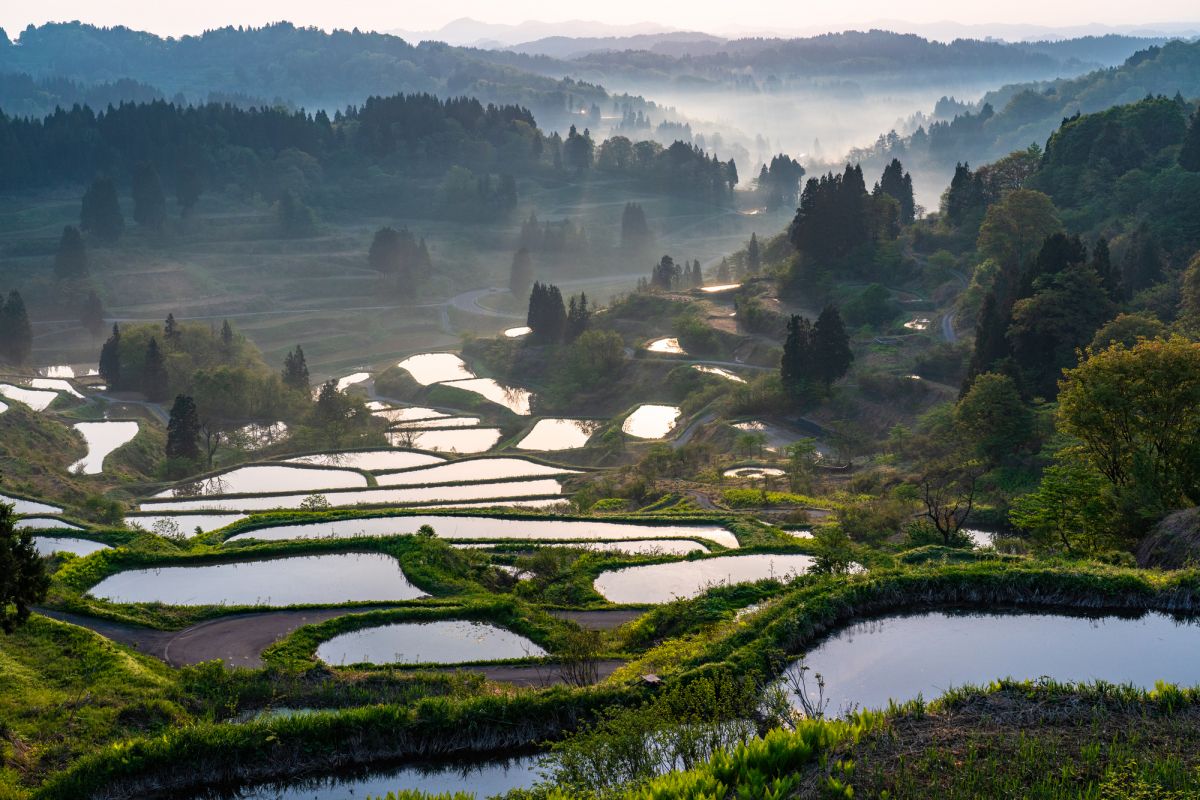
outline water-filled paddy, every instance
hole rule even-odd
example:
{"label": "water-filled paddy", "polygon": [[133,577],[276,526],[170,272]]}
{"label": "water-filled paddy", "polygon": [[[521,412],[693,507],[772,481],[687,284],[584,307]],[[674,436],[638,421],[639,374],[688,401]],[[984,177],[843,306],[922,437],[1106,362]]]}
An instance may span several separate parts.
{"label": "water-filled paddy", "polygon": [[465,428],[461,429],[449,429],[408,431],[388,434],[389,441],[393,444],[409,444],[413,447],[424,450],[450,453],[469,454],[484,452],[493,447],[501,439],[501,431],[497,428]]}
{"label": "water-filled paddy", "polygon": [[12,505],[16,514],[26,515],[31,514],[58,514],[64,511],[62,507],[36,501],[22,499],[0,494],[0,502],[7,504]]}
{"label": "water-filled paddy", "polygon": [[922,695],[927,701],[956,686],[987,683],[1000,678],[1035,679],[1044,676],[1060,681],[1106,681],[1152,688],[1157,679],[1189,686],[1200,683],[1200,626],[1194,621],[1185,624],[1157,612],[1137,618],[1071,616],[1053,613],[931,612],[864,621],[837,632],[809,651],[803,662],[813,671],[807,677],[811,689],[815,672],[824,676],[830,713],[840,713],[852,704],[865,708],[885,708],[890,698],[902,702]]}
{"label": "water-filled paddy", "polygon": [[646,350],[653,353],[672,354],[686,354],[686,352],[681,346],[677,338],[672,337],[656,339],[650,342],[646,345]]}
{"label": "water-filled paddy", "polygon": [[696,552],[705,553],[709,552],[708,548],[698,542],[681,539],[647,539],[610,542],[597,542],[580,545],[590,550],[599,551],[614,551],[626,554],[639,555],[670,555],[681,556]]}
{"label": "water-filled paddy", "polygon": [[557,418],[539,420],[526,436],[517,443],[516,449],[543,451],[556,451],[580,448],[586,445],[587,441],[602,423],[597,420],[587,420]]}
{"label": "water-filled paddy", "polygon": [[509,338],[519,338],[527,335],[533,331],[529,326],[518,326],[516,327],[509,328],[504,331],[504,335]]}
{"label": "water-filled paddy", "polygon": [[768,467],[743,467],[725,470],[723,474],[727,477],[744,478],[781,477],[786,474],[783,469]]}
{"label": "water-filled paddy", "polygon": [[34,536],[33,540],[36,551],[41,555],[45,556],[57,553],[70,553],[80,557],[83,557],[102,550],[110,549],[108,545],[86,539],[69,537]]}
{"label": "water-filled paddy", "polygon": [[1,401],[0,402],[0,414],[1,414],[8,410],[8,405]]}
{"label": "water-filled paddy", "polygon": [[394,424],[451,417],[450,414],[426,407],[406,407],[404,408],[387,408],[374,411],[374,415],[384,419]]}
{"label": "water-filled paddy", "polygon": [[127,515],[126,520],[127,525],[135,526],[147,531],[167,535],[178,534],[188,538],[197,535],[196,529],[200,527],[201,533],[217,530],[245,518],[244,514],[179,514],[175,515]]}
{"label": "water-filled paddy", "polygon": [[723,528],[709,525],[646,525],[585,520],[543,519],[508,519],[474,516],[436,515],[377,517],[303,524],[292,524],[260,529],[232,537],[229,541],[244,539],[277,540],[308,538],[402,535],[414,533],[423,525],[430,525],[440,538],[472,540],[528,540],[551,541],[574,540],[636,540],[674,538],[703,538],[730,548],[738,548],[736,536]]}
{"label": "water-filled paddy", "polygon": [[539,756],[527,755],[513,758],[481,762],[444,762],[428,764],[408,764],[384,770],[294,781],[284,784],[262,784],[227,793],[214,793],[206,797],[223,800],[347,800],[351,798],[382,797],[403,789],[423,791],[435,795],[458,792],[474,793],[478,799],[505,793],[512,789],[528,788],[538,781]]}
{"label": "water-filled paddy", "polygon": [[43,411],[51,404],[58,395],[58,392],[32,389],[6,384],[0,384],[0,394],[12,400],[23,403],[36,411]]}
{"label": "water-filled paddy", "polygon": [[361,487],[367,485],[367,480],[363,475],[349,470],[310,468],[280,465],[258,465],[242,467],[198,481],[186,483],[155,494],[155,498],[186,497],[205,495],[244,494]]}
{"label": "water-filled paddy", "polygon": [[124,571],[106,578],[89,591],[92,596],[118,603],[144,603],[159,602],[171,605],[249,605],[282,606],[297,604],[334,604],[363,601],[394,601],[414,599],[426,595],[408,581],[395,558],[370,552],[281,558],[266,560],[193,566],[177,566]]}
{"label": "water-filled paddy", "polygon": [[479,425],[482,420],[478,417],[456,416],[445,416],[432,419],[401,422],[393,426],[393,430],[403,430],[445,428],[474,427]]}
{"label": "water-filled paddy", "polygon": [[83,395],[78,392],[69,381],[63,379],[41,378],[35,378],[30,381],[30,386],[35,389],[66,393],[79,399],[83,399]]}
{"label": "water-filled paddy", "polygon": [[[334,506],[430,503],[467,501],[559,495],[563,489],[557,481],[550,479],[538,480],[483,483],[453,486],[367,489],[358,491],[330,492],[317,493]],[[147,512],[204,510],[255,511],[277,508],[292,509],[297,508],[314,493],[301,494],[267,495],[236,498],[214,497],[144,503],[140,509]]]}
{"label": "water-filled paddy", "polygon": [[737,374],[725,369],[719,367],[707,365],[693,365],[693,369],[702,373],[717,376],[733,382],[745,384],[746,380]]}
{"label": "water-filled paddy", "polygon": [[351,386],[365,382],[370,379],[370,374],[366,372],[356,372],[349,375],[339,378],[336,383],[336,387],[337,391],[342,392],[346,391]]}
{"label": "water-filled paddy", "polygon": [[22,516],[16,522],[14,526],[17,529],[36,529],[49,530],[53,529],[76,530],[83,530],[80,526],[51,517],[37,516]]}
{"label": "water-filled paddy", "polygon": [[451,353],[427,353],[412,356],[400,362],[397,366],[408,371],[419,384],[426,385],[455,380],[474,378],[474,373],[470,371],[460,357]]}
{"label": "water-filled paddy", "polygon": [[371,451],[325,453],[286,459],[285,463],[295,463],[329,467],[338,467],[374,471],[415,468],[445,462],[443,458],[429,454],[398,450],[375,450]]}
{"label": "water-filled paddy", "polygon": [[104,459],[111,453],[133,439],[138,434],[138,423],[133,421],[108,421],[104,422],[82,422],[72,426],[84,437],[88,450],[84,458],[71,465],[70,472],[80,471],[84,474],[98,474],[102,472]]}
{"label": "water-filled paddy", "polygon": [[442,620],[429,622],[392,624],[362,629],[339,635],[321,644],[316,651],[317,659],[332,665],[367,663],[375,664],[462,663],[546,656],[546,652],[527,638],[487,623],[464,620]]}
{"label": "water-filled paddy", "polygon": [[615,603],[664,603],[679,598],[693,597],[702,593],[712,586],[754,581],[770,578],[783,579],[804,573],[812,566],[813,558],[805,555],[752,554],[743,556],[727,556],[701,560],[638,566],[603,572],[597,577],[594,586],[601,595]]}
{"label": "water-filled paddy", "polygon": [[491,481],[522,477],[541,477],[566,474],[576,474],[578,470],[550,466],[519,458],[494,457],[488,458],[466,459],[415,470],[377,476],[376,481],[382,486],[431,484],[466,481]]}
{"label": "water-filled paddy", "polygon": [[445,385],[477,394],[492,402],[505,407],[514,413],[520,415],[529,415],[532,393],[518,387],[507,387],[490,378],[471,378],[469,379],[446,382]]}
{"label": "water-filled paddy", "polygon": [[674,427],[681,413],[680,409],[675,406],[649,404],[640,406],[626,418],[622,426],[623,432],[636,438],[651,439],[660,439],[667,435]]}

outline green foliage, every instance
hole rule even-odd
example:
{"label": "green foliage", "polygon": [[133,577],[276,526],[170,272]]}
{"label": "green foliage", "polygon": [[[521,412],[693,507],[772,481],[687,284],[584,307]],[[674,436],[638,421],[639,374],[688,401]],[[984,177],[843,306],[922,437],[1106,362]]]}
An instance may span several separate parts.
{"label": "green foliage", "polygon": [[842,312],[847,323],[854,327],[866,325],[876,327],[887,326],[897,315],[900,309],[893,299],[889,290],[881,284],[873,283],[864,288],[842,306]]}
{"label": "green foliage", "polygon": [[1007,456],[1017,453],[1031,441],[1034,431],[1034,415],[1023,402],[1012,379],[1005,375],[986,373],[976,377],[967,393],[956,405],[954,414],[957,428],[965,434],[981,455],[992,463],[998,463]]}
{"label": "green foliage", "polygon": [[9,635],[19,626],[28,620],[31,606],[44,599],[50,583],[45,567],[34,545],[31,532],[27,530],[18,531],[15,526],[17,518],[11,505],[0,502],[0,630]]}

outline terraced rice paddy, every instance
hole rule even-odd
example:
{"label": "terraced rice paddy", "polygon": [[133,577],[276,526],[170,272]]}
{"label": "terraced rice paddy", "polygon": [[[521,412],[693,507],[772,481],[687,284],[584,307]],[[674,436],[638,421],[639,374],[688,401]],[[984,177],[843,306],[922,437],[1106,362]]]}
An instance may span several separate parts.
{"label": "terraced rice paddy", "polygon": [[803,574],[812,566],[813,558],[806,555],[751,554],[742,556],[726,556],[707,559],[630,567],[601,573],[594,582],[595,589],[608,600],[617,603],[658,604],[677,599],[697,596],[713,586],[755,581],[769,578],[784,579]]}
{"label": "terraced rice paddy", "polygon": [[83,557],[102,550],[110,549],[108,545],[90,540],[74,537],[34,536],[33,540],[35,548],[40,555],[46,556],[58,553],[67,553]]}
{"label": "terraced rice paddy", "polygon": [[493,481],[512,478],[541,477],[556,475],[577,474],[578,470],[546,465],[520,458],[495,457],[466,459],[408,471],[378,475],[375,479],[382,486],[435,484],[468,481]]}
{"label": "terraced rice paddy", "polygon": [[640,406],[626,418],[622,426],[623,432],[636,438],[647,439],[661,439],[673,430],[682,410],[675,406],[647,404]]}
{"label": "terraced rice paddy", "polygon": [[74,425],[75,430],[83,436],[88,448],[85,456],[70,466],[70,471],[86,474],[100,474],[103,470],[104,459],[111,453],[130,441],[137,435],[139,427],[136,421],[106,421],[104,422],[84,422]]}
{"label": "terraced rice paddy", "polygon": [[442,463],[446,460],[430,454],[399,450],[374,450],[368,451],[323,453],[286,459],[284,463],[291,463],[372,471],[407,469]]}
{"label": "terraced rice paddy", "polygon": [[14,401],[23,403],[36,411],[43,411],[59,396],[57,391],[38,390],[7,384],[0,384],[0,395]]}
{"label": "terraced rice paddy", "polygon": [[316,651],[317,658],[327,664],[340,665],[364,663],[375,664],[449,664],[505,660],[546,656],[546,651],[525,637],[487,623],[464,620],[442,620],[430,622],[393,624],[362,629],[339,635],[321,644]]}
{"label": "terraced rice paddy", "polygon": [[517,449],[536,451],[557,451],[582,448],[595,431],[602,425],[602,421],[557,418],[539,420],[524,438],[515,445]]}
{"label": "terraced rice paddy", "polygon": [[256,465],[242,467],[197,481],[185,483],[155,494],[155,498],[172,498],[234,494],[247,494],[361,487],[367,485],[367,479],[355,471],[326,468],[309,468],[281,465]]}

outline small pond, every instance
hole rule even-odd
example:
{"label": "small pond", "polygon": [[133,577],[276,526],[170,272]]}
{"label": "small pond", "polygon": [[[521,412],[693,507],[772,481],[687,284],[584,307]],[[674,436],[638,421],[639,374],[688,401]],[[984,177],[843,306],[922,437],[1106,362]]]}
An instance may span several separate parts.
{"label": "small pond", "polygon": [[466,459],[424,468],[377,476],[377,481],[380,486],[417,485],[469,481],[493,481],[503,479],[523,477],[539,477],[578,473],[578,470],[549,466],[520,458],[497,457],[487,458]]}
{"label": "small pond", "polygon": [[59,394],[55,391],[38,390],[6,384],[0,384],[0,394],[11,400],[23,403],[36,411],[44,411]]}
{"label": "small pond", "polygon": [[83,557],[102,550],[111,549],[108,545],[90,540],[74,537],[34,536],[33,540],[35,548],[40,555],[47,556],[56,553],[70,553],[80,557]]}
{"label": "small pond", "polygon": [[805,573],[811,566],[814,559],[806,555],[753,554],[741,556],[726,556],[701,560],[638,566],[603,572],[597,578],[594,584],[596,591],[614,603],[665,603],[675,599],[698,596],[712,586],[754,581],[770,578],[783,579]]}
{"label": "small pond", "polygon": [[445,385],[477,394],[492,402],[505,407],[514,413],[520,415],[529,415],[532,393],[522,388],[505,386],[490,378],[472,378],[470,379],[445,382]]}
{"label": "small pond", "polygon": [[452,353],[426,353],[412,356],[400,362],[397,366],[408,371],[419,384],[424,385],[475,377],[460,357]]}
{"label": "small pond", "polygon": [[363,475],[349,470],[310,468],[279,465],[244,466],[198,481],[185,483],[155,494],[156,498],[186,497],[231,494],[245,494],[362,487],[367,485],[367,480]]}
{"label": "small pond", "polygon": [[633,437],[645,439],[660,439],[666,436],[674,427],[681,413],[680,409],[675,406],[647,404],[640,406],[625,419],[622,428],[623,432]]}
{"label": "small pond", "polygon": [[30,514],[58,514],[64,511],[62,507],[57,506],[35,501],[22,499],[0,494],[0,502],[14,506],[15,513],[23,515]]}
{"label": "small pond", "polygon": [[509,328],[504,331],[504,335],[509,338],[519,338],[527,335],[533,331],[529,326],[518,326],[516,327]]}
{"label": "small pond", "polygon": [[677,338],[673,337],[656,339],[646,344],[646,351],[655,353],[684,355],[686,352],[681,346]]}
{"label": "small pond", "polygon": [[46,390],[57,392],[63,392],[80,399],[83,399],[83,395],[77,391],[69,381],[62,379],[40,378],[35,378],[30,381],[30,385],[33,389]]}
{"label": "small pond", "polygon": [[388,434],[389,441],[394,444],[408,444],[417,449],[440,452],[464,454],[471,454],[484,452],[492,448],[501,439],[501,431],[497,428],[466,428],[413,431]]}
{"label": "small pond", "polygon": [[472,793],[480,799],[503,794],[513,789],[528,788],[539,780],[538,767],[541,758],[535,754],[505,759],[469,762],[451,761],[431,763],[407,764],[386,769],[342,774],[335,776],[299,780],[286,783],[262,784],[227,792],[215,792],[201,796],[208,800],[351,800],[355,798],[381,798],[401,790],[419,790],[434,795],[459,792]]}
{"label": "small pond", "polygon": [[783,469],[768,467],[742,467],[725,470],[723,474],[727,477],[744,478],[782,477],[786,474]]}
{"label": "small pond", "polygon": [[1157,679],[1188,686],[1200,684],[1200,623],[1184,622],[1156,612],[1135,618],[1078,616],[1055,613],[956,612],[942,611],[885,617],[861,622],[833,634],[808,652],[803,662],[810,668],[808,683],[811,690],[816,672],[825,678],[829,713],[839,714],[851,706],[874,709],[886,707],[890,698],[902,703],[920,696],[929,701],[955,686],[984,684],[1005,677],[1029,681],[1045,676],[1061,682],[1101,680],[1152,688]]}
{"label": "small pond", "polygon": [[467,620],[441,620],[428,622],[391,624],[361,629],[338,635],[320,645],[316,652],[316,657],[327,664],[340,665],[364,663],[377,664],[406,664],[429,663],[450,664],[514,659],[546,656],[546,651],[523,636],[487,623]]}
{"label": "small pond", "polygon": [[80,471],[84,474],[100,474],[103,470],[104,459],[111,453],[133,439],[138,434],[138,423],[134,421],[107,421],[105,422],[87,422],[77,423],[74,427],[83,437],[87,443],[88,451],[84,458],[73,464],[69,468],[71,472]]}
{"label": "small pond", "polygon": [[351,386],[362,383],[370,379],[370,374],[366,372],[356,372],[349,375],[337,379],[336,386],[337,391],[344,392]]}
{"label": "small pond", "polygon": [[408,422],[446,418],[450,417],[450,414],[426,407],[406,407],[404,408],[390,408],[375,410],[374,415],[384,419],[393,424]]}
{"label": "small pond", "polygon": [[126,515],[126,525],[167,536],[173,536],[176,532],[187,539],[196,535],[196,529],[200,528],[202,533],[217,530],[245,518],[244,514],[180,514],[176,515]]}
{"label": "small pond", "polygon": [[409,582],[393,557],[375,553],[347,553],[192,566],[175,566],[124,571],[106,578],[87,592],[92,596],[118,603],[162,603],[170,605],[245,605],[284,606],[298,604],[338,604],[350,602],[407,600],[427,596]]}
{"label": "small pond", "polygon": [[70,530],[83,530],[83,527],[51,517],[39,516],[23,516],[18,519],[14,525],[15,529],[30,529],[51,530],[55,529]]}
{"label": "small pond", "polygon": [[[329,492],[316,492],[334,506],[429,503],[469,501],[559,495],[562,491],[561,484],[551,479],[473,484],[454,486],[368,489],[357,491]],[[159,501],[143,504],[140,509],[147,512],[201,510],[258,511],[276,508],[297,508],[314,493],[301,494],[263,495],[238,498],[216,497],[183,500]]]}
{"label": "small pond", "polygon": [[693,365],[693,369],[702,373],[717,376],[736,383],[746,384],[746,380],[740,376],[728,370],[719,367],[707,365],[701,365]]}
{"label": "small pond", "polygon": [[286,463],[294,463],[328,467],[337,467],[375,471],[416,468],[444,462],[445,459],[430,454],[399,450],[374,450],[369,451],[323,453],[286,459]]}
{"label": "small pond", "polygon": [[539,420],[525,437],[517,443],[516,449],[540,451],[556,451],[581,448],[585,446],[589,438],[603,424],[597,420],[588,420],[557,418]]}
{"label": "small pond", "polygon": [[693,539],[697,537],[710,540],[729,548],[738,548],[738,541],[732,533],[718,526],[658,525],[645,525],[584,520],[536,519],[507,519],[472,516],[431,515],[366,518],[307,524],[284,525],[261,529],[233,536],[229,541],[245,539],[278,540],[309,538],[400,535],[414,533],[423,525],[430,525],[440,538],[470,540],[536,540],[540,541],[587,540],[607,541],[676,538]]}

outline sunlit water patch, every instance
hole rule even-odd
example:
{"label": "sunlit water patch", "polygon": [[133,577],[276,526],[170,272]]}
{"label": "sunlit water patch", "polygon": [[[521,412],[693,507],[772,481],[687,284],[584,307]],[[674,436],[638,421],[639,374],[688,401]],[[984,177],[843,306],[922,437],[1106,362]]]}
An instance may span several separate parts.
{"label": "sunlit water patch", "polygon": [[487,623],[464,620],[442,620],[422,623],[398,623],[362,629],[339,635],[321,644],[316,651],[316,657],[327,664],[338,665],[365,663],[375,664],[458,663],[514,659],[546,656],[546,651],[525,637]]}
{"label": "sunlit water patch", "polygon": [[608,600],[617,603],[664,603],[679,598],[695,597],[713,586],[755,581],[770,578],[785,580],[805,573],[812,566],[813,558],[805,555],[752,554],[741,556],[727,556],[695,561],[638,566],[603,572],[595,580],[595,589]]}
{"label": "sunlit water patch", "polygon": [[324,498],[331,506],[429,504],[443,502],[452,503],[466,501],[559,495],[562,491],[561,484],[551,479],[492,483],[478,483],[455,486],[368,489],[353,491],[235,497],[213,496],[190,499],[149,502],[143,504],[140,509],[147,512],[208,510],[217,511],[260,511],[272,509],[296,509],[315,495]]}
{"label": "sunlit water patch", "polygon": [[786,474],[783,469],[768,467],[742,467],[725,470],[723,474],[727,477],[740,478],[750,478],[781,477]]}
{"label": "sunlit water patch", "polygon": [[733,534],[721,527],[709,525],[659,525],[607,522],[591,520],[535,519],[507,519],[475,516],[431,515],[424,515],[363,518],[302,524],[292,524],[259,529],[232,537],[229,541],[248,539],[279,540],[310,538],[349,538],[357,536],[384,536],[416,533],[423,525],[430,525],[439,538],[467,540],[535,540],[539,541],[586,540],[616,541],[677,538],[684,539],[703,538],[729,548],[736,548],[740,545]]}
{"label": "sunlit water patch", "polygon": [[440,418],[402,422],[395,425],[393,429],[398,431],[403,430],[414,430],[438,428],[449,428],[472,427],[478,426],[481,420],[477,417],[455,416],[448,415]]}
{"label": "sunlit water patch", "polygon": [[349,375],[337,379],[336,386],[337,391],[344,392],[352,386],[365,382],[370,379],[370,374],[366,372],[356,372]]}
{"label": "sunlit water patch", "polygon": [[505,407],[514,413],[520,415],[529,415],[532,393],[527,390],[517,387],[507,387],[490,378],[472,378],[470,379],[444,382],[444,385],[449,386],[479,395],[492,402]]}
{"label": "sunlit water patch", "polygon": [[681,413],[680,409],[675,406],[648,404],[639,407],[625,419],[621,429],[627,434],[641,439],[660,439],[666,436],[674,427]]}
{"label": "sunlit water patch", "polygon": [[126,525],[169,537],[181,537],[188,538],[197,535],[197,528],[203,533],[220,529],[246,518],[245,514],[188,514],[166,515],[146,515],[139,514],[126,516]]}
{"label": "sunlit water patch", "polygon": [[686,354],[686,352],[681,346],[677,338],[673,337],[656,339],[647,344],[645,349],[650,352],[665,354]]}
{"label": "sunlit water patch", "polygon": [[406,407],[404,408],[391,408],[374,411],[375,415],[393,424],[426,420],[431,420],[450,417],[450,414],[426,407]]}
{"label": "sunlit water patch", "polygon": [[159,602],[170,605],[244,605],[285,606],[299,604],[337,604],[350,602],[410,600],[426,595],[409,582],[394,558],[381,554],[350,553],[195,566],[177,566],[125,571],[106,578],[89,591],[92,596],[118,603],[146,603]]}
{"label": "sunlit water patch", "polygon": [[1103,680],[1151,688],[1159,680],[1190,686],[1200,683],[1200,625],[1194,620],[1185,623],[1159,613],[1149,613],[1137,618],[1074,616],[1053,613],[931,612],[865,621],[843,629],[810,650],[802,662],[812,671],[807,677],[812,690],[816,672],[823,676],[830,713],[840,714],[850,707],[884,708],[890,700],[902,702],[916,698],[933,699],[952,687],[984,684],[1004,677],[1033,680],[1044,676],[1061,682]]}
{"label": "sunlit water patch", "polygon": [[272,465],[257,465],[237,468],[231,471],[197,481],[184,483],[158,493],[154,497],[163,498],[252,493],[261,493],[362,487],[367,485],[367,479],[357,472],[330,468],[308,468],[296,466]]}
{"label": "sunlit water patch", "polygon": [[413,468],[441,463],[446,460],[436,455],[400,450],[375,450],[369,451],[323,453],[286,459],[286,463],[294,463],[328,467],[337,467],[375,471]]}
{"label": "sunlit water patch", "polygon": [[69,381],[64,379],[40,378],[35,378],[30,381],[30,386],[34,389],[66,393],[79,399],[83,399],[83,395],[77,391]]}
{"label": "sunlit water patch", "polygon": [[46,556],[58,553],[69,553],[81,557],[103,550],[111,549],[108,545],[90,540],[74,537],[34,536],[33,540],[36,551],[41,555]]}
{"label": "sunlit water patch", "polygon": [[550,466],[519,458],[496,457],[467,459],[399,473],[378,475],[376,479],[380,485],[413,485],[467,481],[491,481],[509,478],[546,476],[578,473],[578,470]]}
{"label": "sunlit water patch", "polygon": [[926,317],[916,317],[904,323],[903,327],[910,330],[919,331],[924,331],[928,329],[930,325],[930,319]]}
{"label": "sunlit water patch", "polygon": [[746,380],[740,376],[728,370],[719,367],[707,365],[693,365],[693,369],[702,373],[712,375],[723,378],[732,382],[745,384]]}
{"label": "sunlit water patch", "polygon": [[539,420],[525,437],[516,444],[517,449],[540,451],[556,451],[581,448],[586,445],[589,438],[603,424],[597,420],[585,420],[559,418]]}
{"label": "sunlit water patch", "polygon": [[33,529],[50,530],[54,529],[71,530],[83,530],[83,527],[51,517],[39,516],[23,516],[18,518],[14,525],[15,529]]}
{"label": "sunlit water patch", "polygon": [[400,362],[397,366],[408,371],[419,384],[426,385],[448,381],[472,378],[476,377],[466,366],[465,362],[457,355],[450,353],[426,353],[412,356]]}
{"label": "sunlit water patch", "polygon": [[743,285],[740,283],[731,283],[704,287],[700,288],[702,292],[711,294],[727,292],[740,288]]}
{"label": "sunlit water patch", "polygon": [[87,445],[87,453],[83,458],[70,466],[70,471],[86,474],[98,474],[102,472],[105,458],[111,453],[133,439],[138,434],[138,423],[133,421],[107,421],[103,422],[82,422],[73,426],[83,437]]}
{"label": "sunlit water patch", "polygon": [[54,400],[58,395],[57,391],[36,390],[9,384],[0,384],[0,394],[11,400],[23,403],[36,411],[44,411]]}
{"label": "sunlit water patch", "polygon": [[58,514],[64,511],[62,507],[36,501],[23,499],[0,494],[0,502],[13,506],[16,514],[26,515],[33,514]]}
{"label": "sunlit water patch", "polygon": [[484,452],[492,448],[501,438],[501,431],[497,428],[465,428],[461,429],[449,429],[394,432],[387,435],[392,445],[409,446],[423,450],[449,453],[472,454]]}
{"label": "sunlit water patch", "polygon": [[519,338],[527,335],[533,331],[529,326],[518,326],[516,327],[509,328],[504,331],[504,335],[509,338]]}

